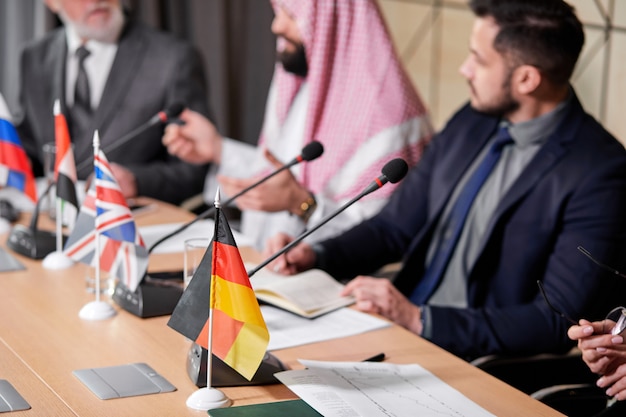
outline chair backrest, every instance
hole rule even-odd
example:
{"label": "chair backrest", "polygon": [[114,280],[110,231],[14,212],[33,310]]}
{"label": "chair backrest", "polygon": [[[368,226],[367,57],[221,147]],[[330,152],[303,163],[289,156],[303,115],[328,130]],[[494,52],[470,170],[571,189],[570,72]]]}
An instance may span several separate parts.
{"label": "chair backrest", "polygon": [[568,384],[594,384],[598,377],[590,371],[583,361],[579,350],[575,348],[564,354],[544,354],[522,357],[510,357],[494,355],[479,358],[471,362],[475,366],[528,394],[550,386]]}

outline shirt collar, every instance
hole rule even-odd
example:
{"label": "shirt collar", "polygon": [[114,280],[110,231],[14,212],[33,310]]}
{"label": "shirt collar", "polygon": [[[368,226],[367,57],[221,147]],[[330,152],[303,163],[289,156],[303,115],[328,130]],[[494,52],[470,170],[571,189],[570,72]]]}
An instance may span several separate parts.
{"label": "shirt collar", "polygon": [[515,142],[516,146],[523,147],[534,145],[540,145],[546,142],[549,137],[564,118],[573,100],[573,93],[570,91],[567,98],[558,104],[554,109],[547,113],[533,119],[515,124],[509,126],[509,133]]}

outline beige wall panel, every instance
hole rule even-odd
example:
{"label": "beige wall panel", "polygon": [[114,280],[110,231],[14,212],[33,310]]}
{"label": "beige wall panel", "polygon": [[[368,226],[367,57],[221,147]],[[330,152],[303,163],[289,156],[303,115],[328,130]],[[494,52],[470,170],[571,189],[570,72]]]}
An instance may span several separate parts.
{"label": "beige wall panel", "polygon": [[457,71],[467,54],[468,50],[468,38],[474,16],[466,9],[464,0],[459,0],[456,7],[432,7],[424,1],[380,0],[381,9],[387,21],[392,36],[411,79],[424,99],[431,114],[434,125],[438,130],[463,101],[467,101],[468,91],[466,83]]}
{"label": "beige wall panel", "polygon": [[620,141],[626,145],[626,64],[626,34],[622,33],[615,33],[612,40],[611,55],[611,64],[609,67],[609,93],[607,98],[606,115],[606,124],[611,132],[617,136]]}
{"label": "beige wall panel", "polygon": [[[577,14],[581,20],[585,23],[595,24],[600,25],[604,25],[604,19],[601,10],[597,6],[595,1],[589,0],[571,0],[567,1],[575,8]],[[598,2],[602,8],[606,10],[606,3],[609,3],[605,0],[601,0]]]}
{"label": "beige wall panel", "polygon": [[431,103],[436,99],[431,84],[431,68],[433,64],[433,52],[432,33],[430,29],[432,25],[433,13],[431,7],[418,4],[398,1],[384,1],[380,2],[382,12],[386,19],[392,37],[396,46],[397,51],[411,80],[431,113],[432,113]]}
{"label": "beige wall panel", "polygon": [[468,10],[447,9],[441,14],[443,26],[441,40],[442,50],[440,54],[440,77],[439,100],[435,120],[435,126],[440,129],[454,112],[469,99],[469,87],[466,80],[459,72],[459,68],[467,57],[469,52],[469,38],[474,19],[472,14]]}
{"label": "beige wall panel", "polygon": [[572,83],[581,102],[586,110],[598,119],[602,119],[603,97],[603,69],[604,65],[605,49],[603,45],[603,34],[598,30],[586,30],[586,42],[576,68],[572,79]]}
{"label": "beige wall panel", "polygon": [[626,27],[626,2],[622,0],[615,0],[614,6],[613,21],[614,25],[622,28]]}
{"label": "beige wall panel", "polygon": [[416,3],[398,1],[396,0],[380,0],[379,3],[382,13],[386,21],[392,37],[400,54],[408,48],[410,48],[413,42],[425,43],[423,39],[415,40],[416,30],[422,23],[424,19],[428,19],[431,13],[432,7]]}
{"label": "beige wall panel", "polygon": [[[417,87],[430,110],[435,127],[439,129],[451,115],[468,97],[468,86],[457,70],[468,54],[468,42],[473,16],[467,7],[467,0],[378,0],[399,53],[413,82]],[[573,80],[573,84],[585,108],[626,144],[626,68],[626,4],[626,0],[570,0],[585,26],[586,43]],[[608,32],[611,46],[608,50],[605,45],[605,15],[614,23]]]}

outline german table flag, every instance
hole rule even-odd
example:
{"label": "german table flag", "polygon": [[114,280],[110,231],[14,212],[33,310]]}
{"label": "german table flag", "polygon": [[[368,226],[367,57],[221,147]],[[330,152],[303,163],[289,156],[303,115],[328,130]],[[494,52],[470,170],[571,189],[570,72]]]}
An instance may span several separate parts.
{"label": "german table flag", "polygon": [[[250,381],[265,355],[269,339],[269,334],[245,268],[228,223],[222,211],[218,207],[216,214],[214,238],[170,318],[167,325],[210,351]],[[208,347],[209,317],[209,309],[211,309],[213,319],[211,348]]]}

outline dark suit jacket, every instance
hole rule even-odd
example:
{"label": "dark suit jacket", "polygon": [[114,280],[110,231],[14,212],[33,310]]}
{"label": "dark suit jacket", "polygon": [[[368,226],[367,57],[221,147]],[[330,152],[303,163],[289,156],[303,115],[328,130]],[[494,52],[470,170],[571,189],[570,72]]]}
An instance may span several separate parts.
{"label": "dark suit jacket", "polygon": [[[126,26],[121,36],[117,53],[106,83],[100,105],[94,112],[93,128],[99,130],[101,146],[109,161],[118,163],[130,169],[136,176],[139,195],[154,197],[166,201],[176,203],[202,191],[207,165],[197,166],[185,163],[169,155],[161,142],[164,127],[159,124],[109,153],[106,149],[118,139],[146,122],[160,111],[165,109],[177,101],[208,116],[208,107],[204,72],[197,52],[187,43],[138,23],[130,22]],[[16,125],[27,152],[33,163],[35,175],[42,175],[43,143],[54,142],[53,102],[59,98],[65,110],[65,66],[67,50],[65,30],[60,28],[24,49],[20,63],[20,105]],[[89,137],[73,138],[76,165],[93,155],[92,140],[93,129]],[[79,179],[85,179],[94,171],[91,163],[78,172]]]}
{"label": "dark suit jacket", "polygon": [[[573,318],[602,318],[609,310],[626,297],[625,280],[608,274],[577,251],[580,244],[599,259],[617,268],[624,268],[626,247],[626,150],[589,115],[575,98],[564,120],[526,168],[500,203],[491,221],[477,261],[466,278],[468,309],[431,307],[432,341],[459,356],[471,358],[488,354],[526,354],[567,350],[572,344],[565,335],[569,323],[550,311],[540,295],[536,281],[541,280],[554,304]],[[466,105],[449,122],[442,132],[437,135],[418,166],[411,171],[379,214],[341,236],[323,243],[325,268],[335,276],[344,277],[370,273],[380,266],[403,258],[405,263],[393,282],[402,293],[409,296],[424,272],[424,261],[435,225],[456,184],[497,127],[498,119],[479,114]]]}

